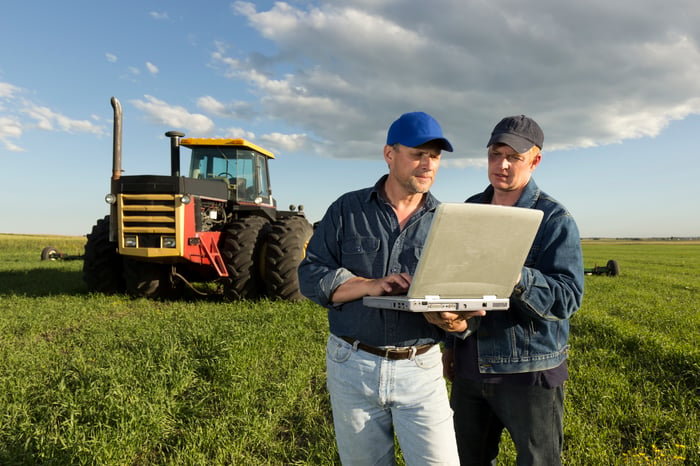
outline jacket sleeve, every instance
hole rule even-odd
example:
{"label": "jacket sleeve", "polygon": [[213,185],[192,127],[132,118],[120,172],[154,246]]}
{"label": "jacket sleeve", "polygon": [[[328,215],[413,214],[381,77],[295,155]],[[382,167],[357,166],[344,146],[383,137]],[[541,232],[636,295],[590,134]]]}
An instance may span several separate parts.
{"label": "jacket sleeve", "polygon": [[583,294],[584,271],[579,231],[575,222],[568,212],[561,213],[546,220],[539,242],[533,246],[537,248],[534,265],[523,267],[521,280],[516,286],[511,297],[511,309],[525,313],[535,319],[546,320],[562,320],[567,319],[580,308]]}

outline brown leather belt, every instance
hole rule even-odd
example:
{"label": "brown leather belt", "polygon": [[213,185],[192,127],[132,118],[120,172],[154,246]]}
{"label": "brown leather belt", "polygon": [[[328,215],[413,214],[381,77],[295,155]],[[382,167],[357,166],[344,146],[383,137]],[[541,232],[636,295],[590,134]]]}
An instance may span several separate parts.
{"label": "brown leather belt", "polygon": [[424,353],[431,349],[434,345],[424,345],[400,348],[381,348],[368,345],[350,337],[344,336],[339,337],[356,348],[365,351],[365,352],[393,360],[399,360],[410,359],[416,356]]}

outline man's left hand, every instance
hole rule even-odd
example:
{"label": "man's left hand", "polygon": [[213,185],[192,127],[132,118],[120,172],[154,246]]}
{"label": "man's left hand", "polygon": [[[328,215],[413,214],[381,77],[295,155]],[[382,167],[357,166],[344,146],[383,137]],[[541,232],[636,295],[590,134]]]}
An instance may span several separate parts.
{"label": "man's left hand", "polygon": [[424,312],[423,314],[428,322],[448,332],[461,333],[468,329],[468,319],[477,316],[485,316],[486,312],[482,309],[477,311],[445,312]]}

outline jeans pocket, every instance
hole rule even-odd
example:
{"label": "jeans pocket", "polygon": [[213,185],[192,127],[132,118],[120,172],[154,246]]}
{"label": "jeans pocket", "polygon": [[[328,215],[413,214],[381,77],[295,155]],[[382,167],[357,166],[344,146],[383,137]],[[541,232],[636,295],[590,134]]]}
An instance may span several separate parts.
{"label": "jeans pocket", "polygon": [[330,337],[327,343],[327,349],[326,354],[328,360],[337,363],[343,363],[347,361],[351,356],[353,352],[353,348],[346,343],[339,341],[336,338]]}
{"label": "jeans pocket", "polygon": [[417,356],[414,359],[416,366],[423,369],[431,369],[441,364],[442,360],[442,355],[439,348],[436,344],[434,347],[425,353]]}

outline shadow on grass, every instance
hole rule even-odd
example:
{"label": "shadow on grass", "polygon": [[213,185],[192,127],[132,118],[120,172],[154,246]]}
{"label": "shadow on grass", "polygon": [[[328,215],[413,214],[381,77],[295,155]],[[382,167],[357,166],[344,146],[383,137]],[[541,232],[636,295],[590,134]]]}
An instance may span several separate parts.
{"label": "shadow on grass", "polygon": [[85,284],[82,279],[82,271],[72,271],[48,269],[39,268],[19,271],[8,271],[0,272],[0,295],[15,294],[36,297],[59,295],[78,295],[87,293],[87,289]]}

